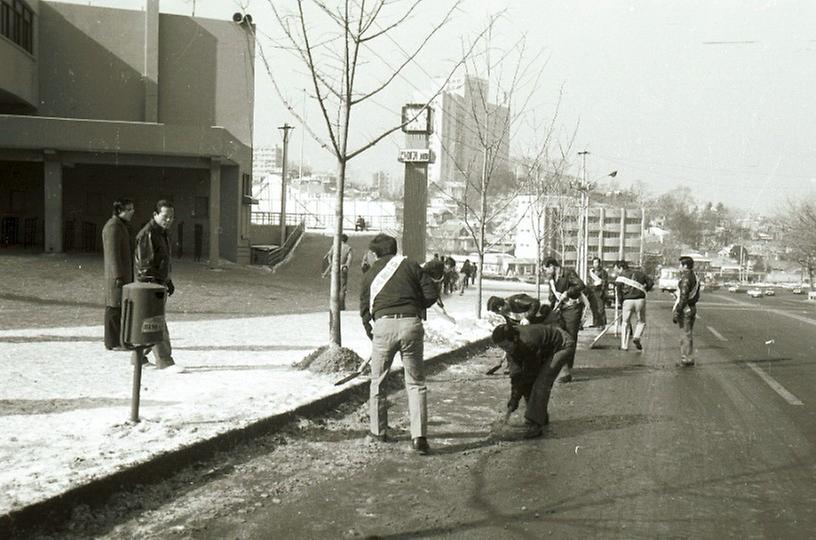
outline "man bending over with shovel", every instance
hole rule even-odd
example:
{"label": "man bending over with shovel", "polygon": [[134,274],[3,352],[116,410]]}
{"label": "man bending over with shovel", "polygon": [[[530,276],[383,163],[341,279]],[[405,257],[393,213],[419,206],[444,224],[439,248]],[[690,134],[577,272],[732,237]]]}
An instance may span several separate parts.
{"label": "man bending over with shovel", "polygon": [[553,384],[560,370],[574,354],[576,346],[574,339],[567,332],[555,325],[538,325],[516,326],[505,324],[495,328],[492,334],[492,341],[506,352],[510,370],[511,394],[503,420],[506,423],[511,414],[518,408],[520,400],[523,396],[526,402],[524,438],[538,438],[543,432],[543,427],[549,423],[548,404]]}

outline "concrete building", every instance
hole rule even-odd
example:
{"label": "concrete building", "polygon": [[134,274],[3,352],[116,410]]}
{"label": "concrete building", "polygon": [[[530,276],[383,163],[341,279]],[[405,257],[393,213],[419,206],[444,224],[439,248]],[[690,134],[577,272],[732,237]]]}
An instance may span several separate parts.
{"label": "concrete building", "polygon": [[[528,262],[534,268],[537,253],[536,230],[542,239],[542,257],[554,256],[565,265],[575,268],[577,262],[578,228],[578,199],[563,198],[551,200],[544,205],[540,224],[536,212],[531,210],[532,196],[524,196],[517,199],[516,218],[515,257]],[[624,259],[633,265],[641,265],[643,260],[643,243],[645,227],[645,210],[641,208],[619,208],[596,204],[588,208],[588,256],[592,258],[598,256],[607,267],[616,260]],[[520,274],[535,272],[530,268],[518,268]]]}
{"label": "concrete building", "polygon": [[476,183],[480,179],[483,163],[483,147],[479,139],[480,132],[490,141],[501,141],[496,147],[494,161],[497,168],[509,169],[509,135],[506,131],[509,108],[490,102],[488,81],[472,76],[464,76],[451,79],[440,94],[432,101],[434,130],[430,137],[429,145],[435,156],[435,161],[428,167],[429,195],[436,196],[440,190],[455,200],[464,200],[466,178]]}
{"label": "concrete building", "polygon": [[249,227],[251,196],[254,40],[248,23],[195,18],[160,13],[158,0],[147,0],[144,12],[31,0],[0,0],[3,5],[0,41],[0,243],[39,246],[47,253],[76,249],[95,251],[101,250],[101,227],[110,215],[113,199],[128,196],[136,201],[135,229],[151,218],[153,204],[162,197],[174,201],[177,219],[172,231],[178,254],[200,251],[204,257],[249,262]]}
{"label": "concrete building", "polygon": [[283,156],[283,148],[279,146],[270,147],[264,146],[262,147],[255,147],[253,150],[253,176],[256,180],[261,178],[268,174],[275,172],[280,174],[282,166]]}

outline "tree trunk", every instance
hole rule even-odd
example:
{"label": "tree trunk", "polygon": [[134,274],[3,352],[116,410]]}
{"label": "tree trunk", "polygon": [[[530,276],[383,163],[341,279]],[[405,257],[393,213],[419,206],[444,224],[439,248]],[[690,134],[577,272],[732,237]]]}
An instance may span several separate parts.
{"label": "tree trunk", "polygon": [[341,284],[340,260],[343,229],[343,202],[346,162],[341,159],[338,163],[338,173],[335,212],[335,232],[333,240],[333,254],[331,262],[330,311],[330,341],[338,346],[342,345],[341,330],[340,288]]}

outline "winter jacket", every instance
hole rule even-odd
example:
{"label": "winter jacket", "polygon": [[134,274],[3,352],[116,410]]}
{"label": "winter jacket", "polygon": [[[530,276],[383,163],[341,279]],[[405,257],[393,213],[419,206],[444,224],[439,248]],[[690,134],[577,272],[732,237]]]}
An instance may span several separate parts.
{"label": "winter jacket", "polygon": [[170,244],[167,231],[151,219],[136,236],[135,268],[137,281],[144,282],[153,282],[165,285],[169,279],[171,267],[170,256]]}
{"label": "winter jacket", "polygon": [[[560,277],[554,282],[556,291],[560,293],[566,292],[567,298],[571,300],[579,299],[585,287],[585,285],[574,270],[563,267]],[[552,307],[556,305],[558,300],[551,287],[549,294],[549,300]]]}
{"label": "winter jacket", "polygon": [[687,306],[694,307],[700,298],[700,290],[697,278],[692,269],[684,269],[678,282],[677,295],[678,293],[678,300],[675,306],[674,311],[680,315]]}
{"label": "winter jacket", "polygon": [[[618,300],[621,304],[624,300],[641,299],[646,297],[646,293],[634,286],[617,281],[616,286],[618,290]],[[619,275],[634,281],[642,285],[647,292],[651,290],[654,284],[653,279],[640,270],[630,269],[624,269]]]}
{"label": "winter jacket", "polygon": [[515,343],[513,352],[507,356],[511,387],[511,402],[518,403],[521,397],[528,397],[532,387],[540,371],[546,363],[557,351],[575,346],[574,340],[563,330],[555,325],[541,325],[517,326],[519,336]]}
{"label": "winter jacket", "polygon": [[434,304],[438,298],[438,290],[430,276],[420,268],[416,262],[406,259],[402,261],[393,275],[383,287],[375,299],[371,310],[370,301],[370,290],[373,280],[385,266],[394,256],[386,255],[373,262],[369,271],[362,275],[360,299],[360,313],[364,327],[370,333],[371,321],[386,315],[413,315],[425,319],[426,309]]}

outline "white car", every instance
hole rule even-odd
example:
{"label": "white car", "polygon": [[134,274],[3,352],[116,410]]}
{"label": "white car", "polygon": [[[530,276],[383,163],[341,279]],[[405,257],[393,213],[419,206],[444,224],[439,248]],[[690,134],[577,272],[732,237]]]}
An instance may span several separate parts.
{"label": "white car", "polygon": [[761,298],[763,295],[763,291],[760,289],[752,288],[747,291],[747,293],[750,297],[755,298]]}
{"label": "white car", "polygon": [[791,294],[798,294],[796,295],[803,294],[803,290],[802,288],[797,286],[797,287],[792,288],[791,292],[793,293]]}
{"label": "white car", "polygon": [[729,288],[728,286],[728,291],[732,293],[736,293],[738,289],[738,287],[736,286],[730,286]]}
{"label": "white car", "polygon": [[767,296],[775,296],[775,290],[769,288],[764,291],[764,295]]}

